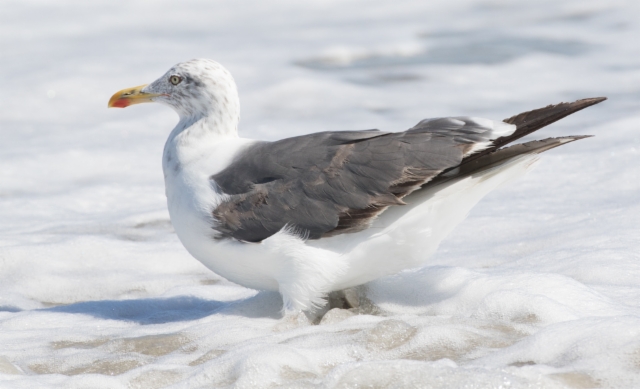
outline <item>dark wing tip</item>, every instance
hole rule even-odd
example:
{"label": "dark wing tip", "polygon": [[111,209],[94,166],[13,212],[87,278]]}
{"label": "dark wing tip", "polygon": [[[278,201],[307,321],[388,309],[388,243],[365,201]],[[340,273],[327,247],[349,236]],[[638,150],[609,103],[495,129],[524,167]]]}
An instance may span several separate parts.
{"label": "dark wing tip", "polygon": [[590,106],[597,104],[607,99],[606,97],[596,97],[592,98],[581,99],[570,103],[565,102],[521,113],[504,120],[507,123],[516,125],[516,131],[511,135],[497,139],[494,143],[494,148],[499,148],[563,118]]}
{"label": "dark wing tip", "polygon": [[567,136],[548,138],[541,141],[531,141],[524,144],[537,144],[534,142],[557,142],[557,144],[552,147],[546,148],[539,153],[558,146],[573,142],[579,140],[587,138],[594,137],[594,135],[571,135]]}
{"label": "dark wing tip", "polygon": [[517,155],[534,153],[539,154],[546,151],[568,143],[587,138],[593,137],[593,135],[571,135],[569,136],[553,137],[540,140],[536,140],[514,145],[501,149],[494,153],[496,156],[502,153],[504,155],[503,159]]}
{"label": "dark wing tip", "polygon": [[593,135],[575,135],[573,136],[567,136],[548,138],[540,140],[535,140],[506,147],[491,153],[483,155],[465,164],[460,165],[458,170],[454,174],[446,175],[440,175],[427,185],[438,185],[443,182],[456,178],[473,174],[500,165],[513,158],[521,155],[530,154],[539,154],[548,150],[579,140],[591,137]]}
{"label": "dark wing tip", "polygon": [[519,132],[523,131],[523,127],[536,127],[535,129],[531,128],[530,131],[532,132],[578,111],[601,102],[607,100],[607,97],[595,97],[582,99],[567,103],[567,102],[546,106],[546,107],[525,112],[515,115],[507,119],[503,120],[505,123],[514,124],[517,126]]}
{"label": "dark wing tip", "polygon": [[573,141],[587,138],[594,137],[594,135],[573,135],[571,136],[565,136],[562,138],[571,138],[572,140]]}
{"label": "dark wing tip", "polygon": [[[473,161],[482,156],[495,151],[512,142],[536,131],[544,127],[576,112],[588,107],[599,103],[608,99],[605,97],[595,97],[577,100],[569,103],[561,103],[521,113],[504,120],[505,123],[516,125],[516,129],[513,134],[495,139],[492,147],[467,157],[461,162],[464,164]],[[576,138],[576,140],[583,138]]]}

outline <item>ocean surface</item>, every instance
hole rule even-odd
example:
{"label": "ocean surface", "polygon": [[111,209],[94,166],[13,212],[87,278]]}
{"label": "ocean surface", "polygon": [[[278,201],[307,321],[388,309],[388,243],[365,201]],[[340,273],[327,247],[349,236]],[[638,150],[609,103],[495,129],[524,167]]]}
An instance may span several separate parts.
{"label": "ocean surface", "polygon": [[[64,1],[6,0],[0,9],[0,388],[640,388],[640,2],[631,0],[341,1]],[[173,232],[166,207],[161,162],[162,145],[178,118],[169,108],[154,104],[107,110],[107,101],[116,90],[153,81],[175,63],[198,57],[216,59],[230,70],[238,83],[242,105],[241,136],[272,140],[316,131],[365,129],[404,130],[427,117],[471,115],[500,120],[548,104],[606,95],[609,99],[537,132],[534,138],[586,134],[595,136],[545,153],[534,171],[490,193],[443,243],[425,267],[374,281],[360,290],[370,302],[368,310],[330,312],[319,325],[283,322],[279,295],[239,287],[209,271],[186,252]]]}

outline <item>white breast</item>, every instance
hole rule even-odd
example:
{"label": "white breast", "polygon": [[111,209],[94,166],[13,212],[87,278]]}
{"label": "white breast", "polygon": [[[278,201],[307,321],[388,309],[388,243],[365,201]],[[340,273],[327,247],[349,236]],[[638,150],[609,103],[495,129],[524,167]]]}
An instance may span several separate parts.
{"label": "white breast", "polygon": [[[263,245],[216,239],[217,234],[214,228],[215,222],[211,214],[224,195],[216,192],[210,177],[221,170],[231,162],[236,153],[255,141],[241,138],[228,138],[212,141],[186,142],[170,138],[165,148],[163,163],[167,201],[172,224],[179,238],[189,253],[214,272],[233,282],[252,288],[267,290],[278,290],[278,283],[274,278],[274,269],[278,267],[272,262],[277,259],[263,253]],[[252,251],[248,246],[254,246]]]}

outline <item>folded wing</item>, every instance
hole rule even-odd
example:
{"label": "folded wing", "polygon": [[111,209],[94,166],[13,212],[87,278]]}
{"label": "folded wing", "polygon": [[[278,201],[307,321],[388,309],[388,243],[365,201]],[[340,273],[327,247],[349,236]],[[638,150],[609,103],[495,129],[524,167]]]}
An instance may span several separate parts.
{"label": "folded wing", "polygon": [[491,146],[491,140],[511,134],[517,129],[514,125],[482,119],[461,117],[424,120],[408,131],[397,133],[386,133],[375,130],[340,132],[325,132],[285,139],[274,142],[261,142],[244,149],[227,168],[211,177],[220,192],[226,194],[225,199],[212,212],[220,236],[251,242],[258,242],[289,226],[310,239],[357,231],[367,228],[373,219],[390,206],[403,204],[402,198],[425,184],[445,170],[458,166],[465,157]]}

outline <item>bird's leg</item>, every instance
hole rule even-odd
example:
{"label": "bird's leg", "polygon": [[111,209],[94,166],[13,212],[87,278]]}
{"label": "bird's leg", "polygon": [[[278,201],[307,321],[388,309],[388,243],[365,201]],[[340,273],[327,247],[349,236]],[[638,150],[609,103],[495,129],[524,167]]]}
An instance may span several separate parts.
{"label": "bird's leg", "polygon": [[323,315],[329,311],[335,309],[349,310],[353,314],[360,314],[377,315],[383,313],[367,296],[367,289],[366,285],[360,285],[358,286],[332,292],[328,296],[328,303]]}
{"label": "bird's leg", "polygon": [[288,330],[304,326],[312,325],[316,322],[313,317],[310,318],[304,311],[298,310],[283,310],[283,316],[272,329],[279,332]]}
{"label": "bird's leg", "polygon": [[279,291],[283,299],[283,312],[300,311],[315,311],[327,305],[326,296],[331,287],[333,274],[323,274],[315,270],[313,260],[303,263],[297,260],[291,260],[289,264],[287,271],[283,272],[281,278],[277,280],[279,285]]}
{"label": "bird's leg", "polygon": [[336,308],[343,309],[347,309],[358,308],[360,305],[360,294],[357,287],[335,291],[328,294],[328,310]]}
{"label": "bird's leg", "polygon": [[288,328],[293,328],[304,325],[313,324],[319,324],[327,312],[334,309],[355,311],[359,311],[362,304],[367,305],[368,301],[364,295],[364,289],[361,286],[340,290],[329,293],[326,297],[326,302],[323,306],[307,309],[302,311],[292,307],[296,304],[283,295],[283,318],[279,324],[279,329]]}

